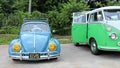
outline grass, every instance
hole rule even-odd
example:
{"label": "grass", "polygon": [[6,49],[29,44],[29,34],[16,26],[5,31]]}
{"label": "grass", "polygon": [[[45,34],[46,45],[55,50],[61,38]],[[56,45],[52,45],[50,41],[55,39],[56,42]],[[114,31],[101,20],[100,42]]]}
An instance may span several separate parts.
{"label": "grass", "polygon": [[61,44],[66,44],[71,43],[71,36],[63,36],[55,35],[53,36],[59,40]]}
{"label": "grass", "polygon": [[[14,39],[18,38],[18,35],[14,34],[0,34],[0,45],[9,44],[10,44],[10,42]],[[54,35],[53,37],[57,38],[60,42],[62,44],[72,43],[71,42],[71,37],[69,36],[64,36]]]}
{"label": "grass", "polygon": [[0,34],[0,45],[7,44],[8,44],[14,39],[18,38],[18,35],[12,34]]}

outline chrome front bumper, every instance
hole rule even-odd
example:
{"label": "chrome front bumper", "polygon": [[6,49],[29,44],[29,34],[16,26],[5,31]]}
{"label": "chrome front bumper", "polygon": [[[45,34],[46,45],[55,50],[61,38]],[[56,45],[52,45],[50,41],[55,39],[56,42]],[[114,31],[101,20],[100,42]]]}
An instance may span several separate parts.
{"label": "chrome front bumper", "polygon": [[[57,58],[61,55],[55,51],[49,52],[51,51],[45,52],[25,52],[19,51],[21,52],[12,52],[11,55],[8,55],[13,59],[26,60],[39,60],[48,59],[48,60],[53,58]],[[39,59],[30,59],[28,54],[30,53],[36,53],[43,54],[42,56],[41,54]],[[12,55],[15,54],[20,54],[18,56],[16,55]],[[51,53],[55,53],[56,54],[51,54]],[[24,53],[24,57],[23,55]]]}

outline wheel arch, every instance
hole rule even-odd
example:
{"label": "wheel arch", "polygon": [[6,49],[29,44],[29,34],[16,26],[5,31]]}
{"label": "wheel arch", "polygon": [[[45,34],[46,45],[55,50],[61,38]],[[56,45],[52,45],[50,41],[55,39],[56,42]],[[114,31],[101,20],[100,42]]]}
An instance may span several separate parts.
{"label": "wheel arch", "polygon": [[88,43],[89,41],[89,45],[90,47],[91,40],[94,39],[96,41],[94,37],[90,37]]}
{"label": "wheel arch", "polygon": [[[101,50],[98,49],[97,43],[95,38],[93,37],[92,36],[89,40],[89,44],[91,51],[92,54],[96,55],[100,55],[102,53]],[[93,40],[95,44],[95,46],[90,44],[93,44]]]}
{"label": "wheel arch", "polygon": [[56,43],[57,47],[57,50],[60,54],[61,50],[60,41],[59,40],[55,38],[51,38],[51,40],[49,40],[49,43],[52,42]]}

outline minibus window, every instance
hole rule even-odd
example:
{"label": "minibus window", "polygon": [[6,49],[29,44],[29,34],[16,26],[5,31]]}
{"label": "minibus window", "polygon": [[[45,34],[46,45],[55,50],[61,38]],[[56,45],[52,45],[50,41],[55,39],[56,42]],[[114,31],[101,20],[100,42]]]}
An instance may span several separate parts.
{"label": "minibus window", "polygon": [[92,13],[90,16],[90,20],[89,21],[90,23],[93,22],[94,18]]}
{"label": "minibus window", "polygon": [[79,15],[76,13],[74,13],[73,18],[73,23],[78,23],[76,24],[81,23],[86,23],[86,15],[84,14],[79,14]]}
{"label": "minibus window", "polygon": [[108,10],[104,10],[105,19],[108,20],[120,20],[120,9],[112,9]]}
{"label": "minibus window", "polygon": [[103,17],[102,12],[101,10],[99,13],[98,11],[97,17],[98,21],[103,21]]}
{"label": "minibus window", "polygon": [[77,12],[76,12],[74,13],[73,14],[73,23],[81,23],[82,17],[81,13]]}
{"label": "minibus window", "polygon": [[97,12],[90,15],[90,23],[95,22],[93,21],[97,21]]}
{"label": "minibus window", "polygon": [[84,14],[82,17],[82,23],[85,23],[86,21],[86,16]]}

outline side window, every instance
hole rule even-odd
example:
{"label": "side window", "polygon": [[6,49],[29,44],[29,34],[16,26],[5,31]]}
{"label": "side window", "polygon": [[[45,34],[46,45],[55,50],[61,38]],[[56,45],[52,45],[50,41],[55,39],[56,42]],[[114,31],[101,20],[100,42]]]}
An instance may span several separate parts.
{"label": "side window", "polygon": [[94,15],[92,14],[91,13],[89,21],[90,23],[94,21]]}
{"label": "side window", "polygon": [[97,15],[98,21],[103,21],[103,18],[102,11],[99,11]]}
{"label": "side window", "polygon": [[81,23],[86,23],[86,15],[83,15],[82,18]]}
{"label": "side window", "polygon": [[90,14],[90,17],[89,22],[92,23],[98,21],[102,21],[103,20],[103,16],[101,11],[99,12],[97,12]]}
{"label": "side window", "polygon": [[97,18],[97,13],[98,12],[94,13],[93,17],[94,15],[94,21],[98,21]]}
{"label": "side window", "polygon": [[81,13],[78,12],[74,12],[73,15],[73,23],[80,23]]}
{"label": "side window", "polygon": [[85,14],[81,14],[77,15],[79,14],[74,14],[73,17],[73,23],[86,23],[86,18]]}

